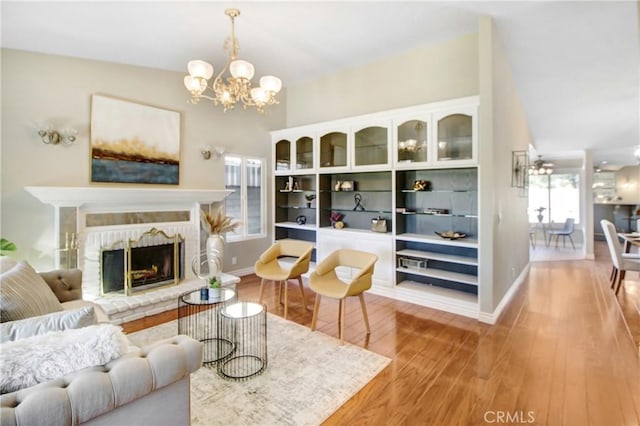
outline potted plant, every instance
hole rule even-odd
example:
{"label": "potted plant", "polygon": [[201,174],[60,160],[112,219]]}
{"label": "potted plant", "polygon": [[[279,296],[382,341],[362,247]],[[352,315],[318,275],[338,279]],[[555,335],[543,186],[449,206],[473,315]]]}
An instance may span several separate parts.
{"label": "potted plant", "polygon": [[542,213],[546,208],[541,206],[533,211],[538,211],[537,218],[540,224],[542,221],[544,217]]}
{"label": "potted plant", "polygon": [[307,207],[309,208],[311,207],[311,203],[316,197],[317,196],[313,193],[306,193],[304,196],[307,202]]}
{"label": "potted plant", "polygon": [[221,269],[223,265],[224,253],[224,241],[223,234],[233,231],[242,223],[237,221],[236,221],[230,216],[225,215],[222,208],[219,208],[215,213],[211,214],[202,210],[201,213],[201,221],[203,228],[209,232],[209,235],[207,239],[206,248],[207,257],[213,262],[212,256],[218,257],[215,262]]}
{"label": "potted plant", "polygon": [[221,281],[219,277],[218,276],[214,276],[209,279],[208,285],[209,283],[209,293],[211,298],[220,298]]}

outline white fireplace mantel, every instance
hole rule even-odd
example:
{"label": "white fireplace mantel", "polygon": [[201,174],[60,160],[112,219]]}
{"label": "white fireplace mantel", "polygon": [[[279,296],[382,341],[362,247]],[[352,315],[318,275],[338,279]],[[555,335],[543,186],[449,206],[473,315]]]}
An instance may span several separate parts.
{"label": "white fireplace mantel", "polygon": [[232,190],[191,189],[169,188],[150,188],[134,187],[130,188],[114,187],[62,187],[40,186],[29,186],[24,189],[42,202],[57,207],[96,207],[133,204],[138,205],[150,203],[156,204],[203,203],[211,203],[224,200],[226,196],[233,192]]}

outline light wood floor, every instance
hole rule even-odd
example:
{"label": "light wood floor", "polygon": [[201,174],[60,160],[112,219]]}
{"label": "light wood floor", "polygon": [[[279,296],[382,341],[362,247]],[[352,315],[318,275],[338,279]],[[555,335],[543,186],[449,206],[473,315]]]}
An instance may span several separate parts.
{"label": "light wood floor", "polygon": [[[473,320],[418,306],[368,294],[366,298],[372,333],[367,339],[357,298],[347,303],[346,341],[392,358],[391,364],[326,421],[326,425],[439,425],[468,424],[607,425],[640,425],[640,360],[638,351],[640,320],[633,324],[634,306],[640,285],[638,274],[628,273],[626,289],[616,299],[608,285],[610,263],[599,245],[595,261],[533,262],[529,276],[495,326],[489,326]],[[323,298],[318,323],[319,331],[337,337],[337,303]],[[293,281],[290,285],[289,320],[310,326],[312,313],[302,309],[300,296]],[[259,279],[252,275],[243,278],[238,287],[240,297],[249,300],[257,299]],[[176,311],[127,324],[124,331],[133,331],[176,318]],[[272,314],[283,315],[282,306],[278,304],[276,286],[269,286],[264,300]],[[309,309],[314,299],[311,292],[307,290]],[[623,312],[632,320],[625,322]]]}

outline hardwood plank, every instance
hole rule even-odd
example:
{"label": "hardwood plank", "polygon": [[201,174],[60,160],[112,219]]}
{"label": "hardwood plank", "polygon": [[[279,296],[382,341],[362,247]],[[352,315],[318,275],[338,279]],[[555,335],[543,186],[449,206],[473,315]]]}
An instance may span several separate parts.
{"label": "hardwood plank", "polygon": [[[497,323],[491,326],[466,318],[370,294],[365,295],[372,335],[367,338],[359,304],[356,298],[347,302],[345,338],[348,343],[363,347],[393,359],[390,365],[327,419],[325,425],[496,424],[497,414],[511,415],[511,423],[526,423],[531,412],[536,425],[623,425],[640,424],[640,312],[638,276],[628,272],[624,286],[617,298],[609,288],[610,263],[606,247],[596,242],[596,261],[532,262],[529,275]],[[338,337],[337,302],[323,297],[318,320],[318,332]],[[289,289],[289,320],[310,327],[312,312],[303,310],[299,293],[292,282]],[[242,278],[238,290],[240,299],[257,300],[260,281],[254,274]],[[123,325],[126,332],[131,332],[176,318],[177,313],[173,311]],[[264,300],[270,312],[282,316],[284,307],[277,302],[277,286],[266,286]],[[313,292],[305,287],[309,306],[316,300]]]}

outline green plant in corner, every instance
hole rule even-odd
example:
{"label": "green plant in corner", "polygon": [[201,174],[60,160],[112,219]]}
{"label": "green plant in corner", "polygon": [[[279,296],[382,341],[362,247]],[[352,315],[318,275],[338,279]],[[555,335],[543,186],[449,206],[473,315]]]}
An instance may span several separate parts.
{"label": "green plant in corner", "polygon": [[0,255],[5,255],[5,252],[12,252],[17,250],[17,249],[16,245],[12,242],[4,238],[0,238]]}

